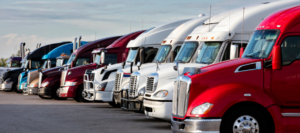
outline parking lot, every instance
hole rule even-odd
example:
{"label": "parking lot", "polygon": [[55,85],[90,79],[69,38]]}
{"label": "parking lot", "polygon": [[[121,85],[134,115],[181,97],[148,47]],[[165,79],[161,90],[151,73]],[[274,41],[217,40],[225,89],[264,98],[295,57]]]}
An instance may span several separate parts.
{"label": "parking lot", "polygon": [[33,95],[27,96],[13,92],[4,92],[0,91],[0,133],[48,133],[59,132],[63,133],[67,132],[80,133],[84,132],[85,133],[130,133],[171,133],[170,124],[169,122],[151,118],[146,118],[144,114],[125,111],[123,111],[119,108],[113,108],[106,103],[78,103],[72,99],[61,101],[50,99],[41,99],[37,96]]}

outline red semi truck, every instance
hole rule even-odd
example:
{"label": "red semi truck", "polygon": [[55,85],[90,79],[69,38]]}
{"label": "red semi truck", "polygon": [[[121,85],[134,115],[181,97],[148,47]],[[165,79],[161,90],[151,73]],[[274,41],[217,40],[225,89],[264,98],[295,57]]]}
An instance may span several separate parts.
{"label": "red semi truck", "polygon": [[262,21],[254,33],[243,54],[242,58],[228,61],[201,68],[185,68],[184,74],[175,80],[172,115],[172,128],[173,132],[210,132],[233,133],[267,133],[271,132],[282,133],[300,133],[300,65],[300,6],[295,7],[279,11],[271,15]]}
{"label": "red semi truck", "polygon": [[[76,68],[85,64],[88,64],[87,67],[91,66],[95,66],[97,65],[93,60],[93,55],[91,52],[95,49],[100,47],[104,48],[108,46],[121,37],[122,36],[115,36],[113,37],[109,37],[100,39],[89,43],[82,46],[80,46],[81,42],[81,38],[79,38],[77,49],[76,48],[76,38],[75,40],[73,49],[74,49],[72,54],[69,59],[67,63],[64,67],[64,69],[70,69],[74,67],[76,67]],[[40,73],[38,94],[40,98],[51,98],[63,100],[67,98],[60,98],[58,94],[59,94],[60,81],[63,68],[63,67],[54,67],[56,68],[49,69]]]}
{"label": "red semi truck", "polygon": [[[125,35],[106,48],[95,50],[94,53],[96,54],[95,58],[95,62],[98,62],[98,64],[94,63],[94,64],[85,65],[77,67],[62,71],[62,75],[60,83],[61,83],[60,87],[59,96],[63,98],[73,98],[77,101],[80,102],[86,102],[88,101],[83,98],[88,94],[84,91],[83,84],[83,78],[86,71],[86,70],[95,69],[102,67],[109,64],[119,63],[125,61],[127,57],[129,50],[126,46],[130,40],[133,40],[142,33],[145,31],[138,31]],[[100,58],[104,61],[100,63]],[[101,54],[101,53],[105,53],[106,54]]]}

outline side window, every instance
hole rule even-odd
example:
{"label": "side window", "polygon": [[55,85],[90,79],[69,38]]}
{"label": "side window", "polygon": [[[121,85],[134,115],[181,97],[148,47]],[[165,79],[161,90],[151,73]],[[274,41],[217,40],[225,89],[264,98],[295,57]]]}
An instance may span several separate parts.
{"label": "side window", "polygon": [[224,54],[222,60],[223,61],[229,60],[230,58],[230,49],[231,43],[228,43],[226,48],[224,52]]}
{"label": "side window", "polygon": [[41,67],[41,62],[39,61],[31,61],[31,67],[32,69],[36,69]]}
{"label": "side window", "polygon": [[181,47],[182,46],[177,46],[174,50],[174,57],[176,57],[179,52],[179,51]]}
{"label": "side window", "polygon": [[281,45],[282,62],[282,65],[288,65],[294,61],[295,60],[296,60],[300,59],[300,36],[291,36],[286,38],[285,38]]}
{"label": "side window", "polygon": [[76,66],[79,66],[89,64],[89,62],[90,58],[78,58],[76,62]]}
{"label": "side window", "polygon": [[117,55],[115,54],[105,54],[105,63],[103,64],[113,64],[118,63],[117,60]]}
{"label": "side window", "polygon": [[51,60],[51,68],[54,67],[56,67],[56,60]]}
{"label": "side window", "polygon": [[144,55],[145,60],[143,60],[147,63],[148,62],[152,62],[154,59],[158,50],[157,48],[153,48],[149,49],[145,49],[145,57]]}

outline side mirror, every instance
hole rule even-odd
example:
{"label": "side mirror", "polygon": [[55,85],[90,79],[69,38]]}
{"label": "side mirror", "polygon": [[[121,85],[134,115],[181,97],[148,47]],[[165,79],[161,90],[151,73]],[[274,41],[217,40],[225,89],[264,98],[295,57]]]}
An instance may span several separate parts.
{"label": "side mirror", "polygon": [[272,65],[272,69],[275,70],[280,70],[282,66],[281,61],[281,46],[279,45],[278,45],[274,46],[274,47],[272,55],[273,53],[272,57],[273,55]]}
{"label": "side mirror", "polygon": [[177,71],[178,71],[178,67],[179,63],[178,62],[174,62],[173,67],[174,70]]}
{"label": "side mirror", "polygon": [[74,61],[72,61],[71,64],[71,68],[75,67],[74,66]]}
{"label": "side mirror", "polygon": [[141,62],[138,62],[137,64],[138,70],[140,70]]}
{"label": "side mirror", "polygon": [[130,65],[130,73],[134,72],[133,71],[132,69],[133,65],[133,62],[131,62]]}
{"label": "side mirror", "polygon": [[105,63],[105,54],[103,50],[101,53],[101,56],[100,63],[103,64]]}
{"label": "side mirror", "polygon": [[50,67],[51,69],[51,63],[50,59],[47,63],[49,64],[47,64],[49,69]]}
{"label": "side mirror", "polygon": [[238,46],[239,45],[233,44],[230,46],[230,59],[234,59],[239,57],[238,54],[238,49],[239,51]]}
{"label": "side mirror", "polygon": [[122,62],[122,67],[124,70],[124,66],[126,65],[126,62]]}

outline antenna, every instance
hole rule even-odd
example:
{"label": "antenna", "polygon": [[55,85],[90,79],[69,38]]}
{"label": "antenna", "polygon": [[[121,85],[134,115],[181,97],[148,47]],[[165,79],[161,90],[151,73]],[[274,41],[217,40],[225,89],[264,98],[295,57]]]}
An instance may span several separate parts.
{"label": "antenna", "polygon": [[243,49],[243,39],[244,25],[244,17],[245,7],[243,7],[243,18],[242,27],[242,31],[241,42],[241,46]]}
{"label": "antenna", "polygon": [[95,41],[96,39],[96,31],[95,33]]}
{"label": "antenna", "polygon": [[[130,23],[130,34],[131,32],[131,21]],[[130,35],[130,41],[131,39],[131,33]]]}
{"label": "antenna", "polygon": [[229,36],[231,36],[230,31],[230,14],[231,16],[230,12],[231,14],[230,9],[230,0],[229,1]]}
{"label": "antenna", "polygon": [[211,13],[211,4],[210,6],[210,10],[209,23],[209,32],[210,30],[210,25]]}

